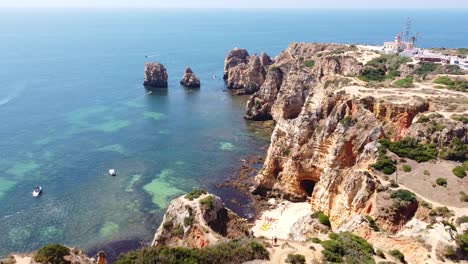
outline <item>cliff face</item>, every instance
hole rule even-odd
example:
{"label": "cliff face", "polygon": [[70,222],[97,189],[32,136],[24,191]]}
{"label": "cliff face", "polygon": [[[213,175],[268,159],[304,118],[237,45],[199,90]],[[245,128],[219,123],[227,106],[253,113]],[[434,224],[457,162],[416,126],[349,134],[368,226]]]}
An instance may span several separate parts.
{"label": "cliff face", "polygon": [[249,234],[247,225],[234,213],[225,207],[221,199],[217,196],[205,193],[195,198],[186,198],[186,196],[182,196],[171,201],[163,220],[154,237],[152,245],[182,246],[193,248],[200,248],[208,246],[223,238],[242,238]]}
{"label": "cliff face", "polygon": [[236,90],[236,93],[241,94],[252,94],[259,90],[260,86],[265,82],[266,70],[272,62],[270,57],[266,53],[262,53],[261,58],[256,54],[250,57],[247,51],[243,49],[235,49],[229,52],[225,60],[224,75],[224,79],[226,82],[228,89]]}
{"label": "cliff face", "polygon": [[[378,140],[382,138],[397,140],[421,130],[411,127],[417,114],[430,110],[429,101],[419,97],[396,99],[390,96],[372,96],[365,93],[353,95],[344,91],[343,87],[364,85],[357,77],[364,67],[357,58],[359,54],[351,46],[331,44],[309,44],[293,43],[282,53],[275,58],[274,63],[270,65],[264,82],[258,91],[252,95],[247,104],[245,118],[253,120],[262,120],[273,119],[276,124],[264,166],[256,178],[257,186],[256,193],[269,192],[298,202],[310,197],[313,210],[326,212],[334,227],[340,226],[354,215],[363,214],[379,215],[375,210],[377,201],[377,187],[381,184],[369,166],[377,160]],[[396,219],[389,218],[381,223],[388,231],[395,232],[409,219],[403,217]],[[465,131],[463,125],[451,126],[437,136],[437,140],[446,137],[445,141]],[[417,208],[410,207],[408,214],[412,214]],[[419,137],[433,137],[424,132]]]}
{"label": "cliff face", "polygon": [[155,62],[149,62],[145,64],[145,74],[144,85],[147,86],[157,88],[167,88],[168,86],[168,75],[166,69],[162,64]]}

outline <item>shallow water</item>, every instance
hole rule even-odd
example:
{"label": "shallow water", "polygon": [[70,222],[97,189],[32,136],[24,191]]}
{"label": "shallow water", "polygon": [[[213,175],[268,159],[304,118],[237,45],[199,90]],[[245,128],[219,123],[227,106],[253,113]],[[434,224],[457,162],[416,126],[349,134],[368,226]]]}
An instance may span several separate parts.
{"label": "shallow water", "polygon": [[[312,41],[378,43],[391,38],[401,28],[406,16],[412,15],[415,30],[421,32],[420,45],[457,47],[467,45],[468,28],[459,26],[468,24],[466,11],[352,11],[308,11],[142,10],[0,10],[0,257],[12,251],[21,252],[33,250],[48,243],[57,242],[93,251],[98,248],[107,248],[110,243],[125,248],[123,241],[150,240],[161,219],[168,202],[175,196],[199,187],[216,191],[213,184],[224,179],[238,164],[241,157],[254,153],[262,154],[269,139],[263,132],[242,118],[246,97],[232,96],[224,91],[224,82],[219,78],[213,80],[212,75],[222,76],[224,55],[235,46],[248,48],[252,52],[266,51],[276,55],[292,41]],[[166,65],[170,76],[169,89],[150,93],[142,87],[143,69],[147,54]],[[201,90],[184,89],[178,82],[188,64],[203,81]],[[31,192],[34,185],[41,185],[45,191],[39,199],[32,199]],[[106,171],[114,167],[119,175],[111,178]]]}

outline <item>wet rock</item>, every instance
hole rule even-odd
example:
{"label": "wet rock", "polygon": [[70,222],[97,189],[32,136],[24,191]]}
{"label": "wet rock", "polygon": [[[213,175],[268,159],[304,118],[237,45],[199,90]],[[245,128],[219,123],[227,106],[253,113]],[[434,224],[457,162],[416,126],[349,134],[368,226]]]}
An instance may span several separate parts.
{"label": "wet rock", "polygon": [[145,76],[144,85],[149,87],[158,88],[167,88],[168,86],[168,75],[166,69],[162,64],[155,62],[149,62],[145,64]]}
{"label": "wet rock", "polygon": [[189,88],[199,88],[200,86],[200,80],[193,72],[190,67],[187,67],[184,75],[180,83],[182,85]]}

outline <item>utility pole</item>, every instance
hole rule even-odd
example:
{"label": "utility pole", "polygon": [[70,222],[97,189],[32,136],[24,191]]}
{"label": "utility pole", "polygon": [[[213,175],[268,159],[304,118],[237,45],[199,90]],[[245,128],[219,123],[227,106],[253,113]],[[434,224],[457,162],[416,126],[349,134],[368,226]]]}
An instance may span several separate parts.
{"label": "utility pole", "polygon": [[403,32],[405,39],[405,41],[409,41],[409,39],[408,38],[411,31],[412,22],[411,21],[410,17],[407,17],[405,24],[404,30]]}

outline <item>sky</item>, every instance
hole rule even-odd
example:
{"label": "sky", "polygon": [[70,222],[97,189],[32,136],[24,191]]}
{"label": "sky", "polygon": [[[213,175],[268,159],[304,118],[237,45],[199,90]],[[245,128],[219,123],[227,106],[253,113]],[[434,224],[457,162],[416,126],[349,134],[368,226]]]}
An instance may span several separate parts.
{"label": "sky", "polygon": [[468,8],[468,0],[393,0],[389,1],[375,0],[0,0],[0,7],[74,7],[105,8],[109,7],[118,8],[128,8],[126,7],[141,8],[149,7],[156,8],[394,8],[398,9],[405,8]]}

